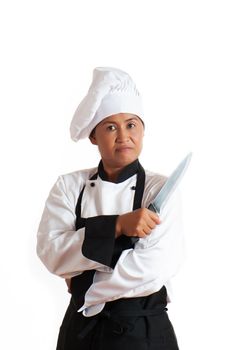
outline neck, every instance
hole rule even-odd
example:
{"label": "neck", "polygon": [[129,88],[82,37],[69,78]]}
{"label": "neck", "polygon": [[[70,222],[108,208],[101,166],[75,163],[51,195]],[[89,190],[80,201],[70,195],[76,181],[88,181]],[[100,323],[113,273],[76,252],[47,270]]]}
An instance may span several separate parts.
{"label": "neck", "polygon": [[109,181],[114,182],[117,180],[118,176],[124,167],[118,167],[112,168],[114,167],[109,167],[108,165],[103,162],[103,166]]}

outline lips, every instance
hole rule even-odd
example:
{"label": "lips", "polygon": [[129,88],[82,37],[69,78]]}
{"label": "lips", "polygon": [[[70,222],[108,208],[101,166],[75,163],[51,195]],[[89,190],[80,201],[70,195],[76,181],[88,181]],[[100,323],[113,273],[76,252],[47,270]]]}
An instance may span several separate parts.
{"label": "lips", "polygon": [[119,147],[115,150],[118,152],[126,152],[131,150],[134,148],[127,146],[121,146],[123,147]]}

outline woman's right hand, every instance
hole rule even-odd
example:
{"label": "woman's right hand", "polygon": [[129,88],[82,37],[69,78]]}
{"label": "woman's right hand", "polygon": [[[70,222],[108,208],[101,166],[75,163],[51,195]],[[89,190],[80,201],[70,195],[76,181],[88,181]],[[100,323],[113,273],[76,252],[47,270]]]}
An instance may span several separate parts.
{"label": "woman's right hand", "polygon": [[131,212],[121,215],[119,215],[116,222],[116,238],[123,234],[127,236],[135,236],[141,238],[143,238],[150,234],[152,230],[156,227],[156,225],[160,224],[160,219],[158,215],[150,210],[146,208],[141,208]]}

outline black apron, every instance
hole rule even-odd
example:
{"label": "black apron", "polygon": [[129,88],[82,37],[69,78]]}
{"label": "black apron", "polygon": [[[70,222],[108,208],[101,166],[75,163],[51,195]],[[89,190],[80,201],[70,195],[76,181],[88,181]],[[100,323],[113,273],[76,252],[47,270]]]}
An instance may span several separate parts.
{"label": "black apron", "polygon": [[[159,291],[148,296],[142,297],[119,299],[111,302],[107,302],[103,310],[97,315],[90,317],[86,317],[77,311],[83,304],[86,291],[91,286],[95,272],[94,270],[84,272],[80,275],[73,277],[71,281],[71,289],[72,297],[61,326],[58,339],[57,350],[129,350],[129,347],[135,350],[178,350],[178,346],[173,327],[167,315],[167,292],[164,285]],[[123,235],[116,239],[113,257],[111,265],[114,267],[122,251],[133,247],[138,238],[132,237],[128,237]],[[136,188],[132,188],[135,192],[133,210],[140,208],[145,184],[145,172],[139,162],[138,168]],[[81,203],[84,187],[79,196],[76,208],[76,231],[85,225],[85,219],[81,218]],[[95,174],[90,180],[95,180],[99,174]]]}

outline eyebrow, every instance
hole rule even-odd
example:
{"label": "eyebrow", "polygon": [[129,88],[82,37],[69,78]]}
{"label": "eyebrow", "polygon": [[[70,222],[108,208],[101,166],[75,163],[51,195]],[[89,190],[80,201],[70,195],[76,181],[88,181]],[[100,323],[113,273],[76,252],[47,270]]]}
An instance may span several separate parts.
{"label": "eyebrow", "polygon": [[[115,121],[108,120],[110,121],[106,121],[102,123],[102,125],[109,124],[117,124],[117,122]],[[126,123],[130,121],[136,121],[140,120],[136,117],[131,117],[133,118],[130,118],[124,121]]]}

